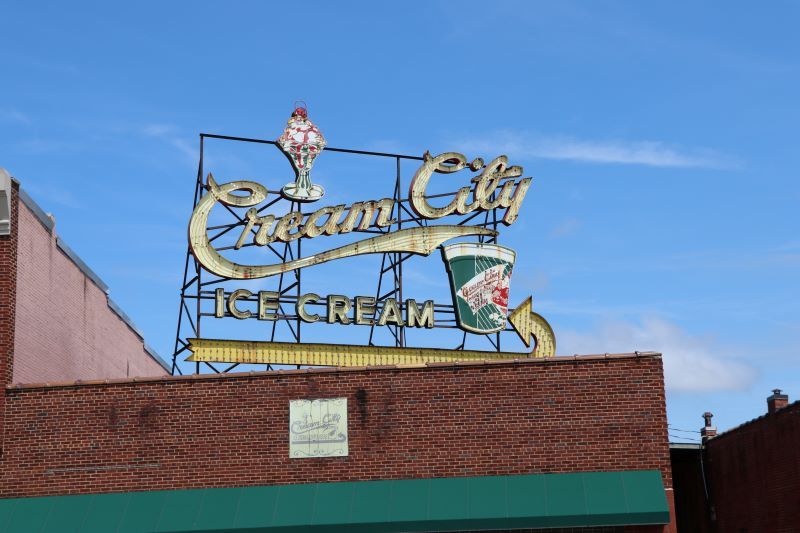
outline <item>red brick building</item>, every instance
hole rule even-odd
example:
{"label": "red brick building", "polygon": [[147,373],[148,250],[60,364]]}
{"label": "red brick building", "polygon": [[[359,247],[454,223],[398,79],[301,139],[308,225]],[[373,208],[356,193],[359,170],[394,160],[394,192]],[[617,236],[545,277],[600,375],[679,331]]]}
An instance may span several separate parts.
{"label": "red brick building", "polygon": [[700,432],[703,437],[703,444],[671,444],[671,461],[675,491],[676,522],[679,531],[752,533],[757,532],[781,532],[786,533],[800,531],[800,402],[789,403],[789,397],[777,389],[767,399],[767,413],[719,435],[711,423],[712,413],[705,413],[706,424]]}
{"label": "red brick building", "polygon": [[164,375],[169,372],[161,359],[145,343],[142,335],[133,323],[108,295],[109,288],[56,234],[54,221],[35,202],[4,170],[0,168],[0,229],[4,235],[0,235],[0,287],[3,297],[0,303],[0,356],[3,360],[6,383],[15,382],[19,383]]}
{"label": "red brick building", "polygon": [[[43,281],[40,274],[20,275],[30,262],[55,255],[36,250],[27,240],[54,239],[43,223],[16,194],[16,184],[11,190],[11,234],[0,237],[0,281],[11,296],[0,308],[0,360],[4,382],[0,467],[0,531],[435,531],[552,528],[547,531],[674,531],[671,521],[672,484],[661,355],[652,353],[382,367],[329,368],[237,374],[169,377],[160,365],[150,366],[140,338],[113,325],[114,309],[106,317],[100,310],[102,287],[89,278],[86,301],[92,310],[94,334],[83,337],[81,348],[69,354],[58,341],[14,340],[14,333],[48,331],[48,323],[17,328],[18,313],[28,305],[28,289]],[[350,452],[344,457],[290,459],[287,433],[290,400],[346,397]],[[58,363],[59,376],[39,372],[51,359],[74,357],[74,369],[92,369],[93,376],[70,374],[72,363]],[[131,342],[121,353],[129,364],[107,363],[104,343],[118,345],[118,336]],[[79,283],[68,282],[65,294],[78,294]],[[76,335],[68,328],[54,331],[54,336]]]}
{"label": "red brick building", "polygon": [[708,513],[695,518],[695,522],[708,521],[708,530],[722,532],[733,531],[742,533],[767,532],[800,532],[800,402],[789,403],[789,397],[777,389],[767,399],[767,414],[718,435],[707,428],[703,465],[707,475]]}

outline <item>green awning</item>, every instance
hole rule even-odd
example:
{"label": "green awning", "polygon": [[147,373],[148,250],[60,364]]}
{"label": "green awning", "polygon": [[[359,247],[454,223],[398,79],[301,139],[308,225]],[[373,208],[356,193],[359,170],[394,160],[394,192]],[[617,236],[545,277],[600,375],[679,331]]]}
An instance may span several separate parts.
{"label": "green awning", "polygon": [[10,499],[0,500],[0,531],[25,533],[66,532],[225,532],[372,531],[439,531],[647,524],[667,524],[670,518],[660,471],[638,471],[394,480],[158,491]]}

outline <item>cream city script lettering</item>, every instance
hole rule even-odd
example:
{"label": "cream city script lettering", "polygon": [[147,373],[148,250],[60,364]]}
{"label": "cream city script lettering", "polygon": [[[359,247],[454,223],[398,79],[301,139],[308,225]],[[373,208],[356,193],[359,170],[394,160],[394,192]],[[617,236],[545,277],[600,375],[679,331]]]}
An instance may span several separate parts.
{"label": "cream city script lettering", "polygon": [[[371,253],[402,252],[427,255],[448,239],[472,235],[496,235],[493,231],[478,226],[446,225],[410,227],[288,262],[270,265],[242,265],[225,258],[213,245],[208,235],[208,219],[212,209],[217,204],[248,209],[242,223],[242,231],[233,247],[236,251],[244,246],[267,246],[275,242],[289,242],[301,238],[311,238],[384,228],[396,223],[392,216],[395,209],[395,200],[390,198],[324,207],[310,213],[291,211],[280,217],[269,214],[261,214],[255,206],[265,201],[272,193],[258,182],[238,180],[219,185],[209,173],[206,186],[207,192],[196,205],[189,223],[189,243],[193,254],[206,269],[220,276],[232,279],[261,278],[341,258]],[[508,166],[507,156],[499,156],[486,165],[479,157],[468,163],[464,155],[454,152],[448,152],[435,156],[425,154],[421,165],[411,182],[408,201],[411,208],[421,219],[434,220],[453,214],[461,215],[500,208],[505,209],[503,224],[510,225],[517,219],[522,202],[531,183],[531,178],[514,179],[522,175],[522,166]],[[468,168],[481,173],[472,178],[473,185],[459,188],[449,203],[441,208],[430,205],[427,190],[433,173],[450,174]]]}

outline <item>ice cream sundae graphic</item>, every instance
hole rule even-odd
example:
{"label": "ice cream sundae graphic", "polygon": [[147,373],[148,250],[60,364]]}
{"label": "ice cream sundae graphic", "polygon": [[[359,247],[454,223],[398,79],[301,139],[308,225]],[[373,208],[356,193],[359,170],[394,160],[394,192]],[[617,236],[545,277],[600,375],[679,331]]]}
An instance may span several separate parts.
{"label": "ice cream sundae graphic", "polygon": [[287,123],[286,127],[277,141],[281,149],[293,165],[296,175],[295,181],[287,184],[282,188],[281,193],[285,198],[299,202],[312,202],[321,198],[324,194],[324,189],[320,185],[312,184],[310,177],[310,171],[316,158],[326,146],[326,141],[319,128],[308,119],[306,107],[297,106]]}

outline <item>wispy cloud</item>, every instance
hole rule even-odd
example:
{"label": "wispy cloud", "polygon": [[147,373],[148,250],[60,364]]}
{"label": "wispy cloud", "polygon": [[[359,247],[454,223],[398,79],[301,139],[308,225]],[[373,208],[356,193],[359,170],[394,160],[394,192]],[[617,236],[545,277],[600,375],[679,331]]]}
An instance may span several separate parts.
{"label": "wispy cloud", "polygon": [[54,205],[74,209],[80,209],[85,206],[72,191],[61,187],[50,185],[37,185],[24,182],[22,187],[27,190],[37,202],[41,202],[45,205]]}
{"label": "wispy cloud", "polygon": [[146,136],[163,140],[186,156],[192,164],[195,164],[199,157],[199,152],[185,137],[181,135],[178,129],[174,126],[167,124],[160,124],[156,123],[147,125],[142,129],[142,133]]}
{"label": "wispy cloud", "polygon": [[16,149],[23,153],[36,154],[58,154],[79,152],[85,149],[85,146],[77,142],[63,140],[52,138],[48,139],[36,138],[21,140],[15,144]]}
{"label": "wispy cloud", "polygon": [[558,224],[549,232],[548,236],[553,239],[562,238],[571,235],[577,231],[581,224],[580,220],[571,216],[570,218],[565,219]]}
{"label": "wispy cloud", "polygon": [[602,323],[594,330],[581,332],[563,331],[559,333],[559,354],[574,353],[623,352],[653,350],[663,354],[666,389],[679,392],[738,391],[747,389],[757,377],[757,371],[752,367],[726,355],[727,349],[718,345],[711,339],[692,335],[673,323],[660,318],[641,318],[638,323],[618,321]]}
{"label": "wispy cloud", "polygon": [[0,52],[0,57],[5,61],[27,70],[39,70],[59,74],[76,75],[80,73],[79,69],[74,65],[66,63],[59,63],[41,59],[32,55],[15,53],[8,46]]}
{"label": "wispy cloud", "polygon": [[115,267],[109,271],[114,275],[127,280],[133,280],[167,284],[174,286],[180,282],[180,274],[173,268],[167,268],[161,269],[156,267],[139,265],[135,267]]}
{"label": "wispy cloud", "polygon": [[16,109],[10,108],[0,109],[0,122],[10,123],[14,123],[26,126],[32,126],[32,121],[28,115]]}
{"label": "wispy cloud", "polygon": [[588,273],[612,273],[617,275],[627,273],[684,272],[695,274],[702,271],[725,272],[740,272],[757,273],[766,269],[774,273],[800,267],[800,248],[791,248],[791,242],[777,247],[750,247],[738,249],[717,249],[695,250],[658,255],[615,254],[593,263],[577,262],[569,258],[551,264],[550,273],[555,276],[563,276]]}
{"label": "wispy cloud", "polygon": [[594,320],[600,320],[609,317],[623,317],[628,318],[656,314],[662,317],[678,319],[680,315],[669,310],[677,306],[686,305],[686,302],[674,301],[664,301],[640,303],[618,303],[606,301],[600,301],[589,299],[569,299],[561,298],[553,300],[533,298],[537,308],[544,310],[549,314],[556,314],[568,316],[574,316],[589,317]]}
{"label": "wispy cloud", "polygon": [[800,241],[790,241],[774,248],[774,250],[780,252],[800,252]]}
{"label": "wispy cloud", "polygon": [[731,158],[706,148],[689,149],[676,147],[660,141],[595,140],[580,139],[570,136],[546,136],[534,133],[504,130],[482,138],[467,138],[455,144],[470,153],[488,154],[506,153],[518,158],[534,158],[577,161],[586,163],[640,165],[656,167],[666,167],[729,168],[737,166],[737,162]]}

